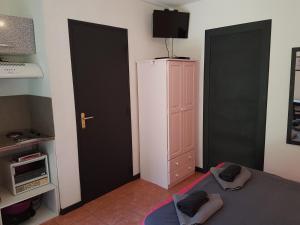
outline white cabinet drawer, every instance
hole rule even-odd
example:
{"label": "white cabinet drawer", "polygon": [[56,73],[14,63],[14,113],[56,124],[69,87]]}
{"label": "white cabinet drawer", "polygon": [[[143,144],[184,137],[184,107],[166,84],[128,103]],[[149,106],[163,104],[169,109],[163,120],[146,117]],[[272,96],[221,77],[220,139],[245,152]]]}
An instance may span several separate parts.
{"label": "white cabinet drawer", "polygon": [[[180,164],[177,169],[177,167],[173,167],[175,168],[169,172],[169,184],[172,185],[173,185],[179,182],[185,178],[189,175],[190,175],[195,172],[195,161],[188,158],[184,158],[184,159]],[[193,157],[192,159],[194,159]]]}
{"label": "white cabinet drawer", "polygon": [[186,167],[188,165],[196,164],[195,163],[195,155],[194,151],[190,151],[192,152],[184,153],[184,154],[177,157],[169,161],[169,172],[170,172]]}

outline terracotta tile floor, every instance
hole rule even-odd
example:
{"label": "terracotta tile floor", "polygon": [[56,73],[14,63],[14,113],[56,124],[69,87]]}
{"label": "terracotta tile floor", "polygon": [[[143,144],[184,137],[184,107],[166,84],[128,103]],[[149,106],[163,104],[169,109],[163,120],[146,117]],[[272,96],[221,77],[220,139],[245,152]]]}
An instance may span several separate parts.
{"label": "terracotta tile floor", "polygon": [[80,208],[73,211],[67,214],[53,219],[43,224],[44,225],[141,225],[142,220],[149,211],[159,203],[163,201],[172,194],[177,192],[181,189],[201,176],[201,173],[197,173],[169,190],[166,190],[143,180],[137,180],[129,183],[95,200],[84,205]]}

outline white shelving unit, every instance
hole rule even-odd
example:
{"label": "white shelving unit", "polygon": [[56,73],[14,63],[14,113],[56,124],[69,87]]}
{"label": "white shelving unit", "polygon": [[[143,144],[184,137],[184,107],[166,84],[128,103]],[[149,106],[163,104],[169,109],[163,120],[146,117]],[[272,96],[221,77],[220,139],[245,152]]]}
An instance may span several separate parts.
{"label": "white shelving unit", "polygon": [[[23,201],[32,198],[36,196],[43,195],[42,201],[42,205],[36,212],[35,216],[23,223],[20,225],[39,225],[59,215],[59,204],[58,185],[57,176],[56,157],[53,151],[53,144],[51,141],[43,144],[39,144],[40,151],[46,153],[48,156],[49,163],[50,179],[51,183],[29,191],[23,193],[18,195],[13,195],[10,191],[5,188],[4,182],[1,178],[1,170],[0,173],[0,195],[1,199],[0,204],[0,225],[3,225],[2,218],[2,210],[7,207]],[[12,151],[11,153],[13,156],[16,152]],[[4,156],[0,154],[0,158]],[[16,151],[19,153],[21,151]]]}
{"label": "white shelving unit", "polygon": [[23,201],[31,198],[45,193],[56,189],[56,186],[52,184],[48,184],[48,185],[43,186],[23,193],[15,196],[6,189],[2,187],[0,187],[1,199],[0,206],[0,210],[4,208]]}
{"label": "white shelving unit", "polygon": [[[1,198],[0,207],[0,211],[4,208],[23,201],[42,194],[48,194],[51,192],[56,192],[56,186],[52,184],[48,184],[48,185],[43,186],[24,193],[16,196],[12,195],[9,191],[2,187],[0,187]],[[55,211],[55,206],[50,207],[45,204],[47,203],[43,203],[40,209],[37,210],[36,215],[27,221],[21,224],[28,225],[40,225],[40,224],[57,216],[58,214],[56,210]],[[0,224],[2,225],[2,221],[1,219]]]}

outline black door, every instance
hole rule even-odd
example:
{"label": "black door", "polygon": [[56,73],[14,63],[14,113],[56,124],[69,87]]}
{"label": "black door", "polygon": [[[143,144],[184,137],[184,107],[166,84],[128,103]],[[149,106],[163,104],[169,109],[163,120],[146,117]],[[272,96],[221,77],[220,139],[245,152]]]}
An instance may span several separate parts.
{"label": "black door", "polygon": [[257,22],[239,25],[210,30],[206,31],[205,56],[204,102],[204,167],[207,169],[221,162],[229,161],[241,164],[256,169],[262,170],[264,161],[265,133],[268,82],[269,64],[271,25],[271,20]]}
{"label": "black door", "polygon": [[113,27],[71,20],[69,20],[69,32],[75,100],[77,123],[77,131],[79,151],[80,176],[82,196],[82,200],[86,202],[96,198],[105,193],[110,191],[132,179],[132,154],[131,131],[130,103],[129,80],[128,49],[127,30]]}

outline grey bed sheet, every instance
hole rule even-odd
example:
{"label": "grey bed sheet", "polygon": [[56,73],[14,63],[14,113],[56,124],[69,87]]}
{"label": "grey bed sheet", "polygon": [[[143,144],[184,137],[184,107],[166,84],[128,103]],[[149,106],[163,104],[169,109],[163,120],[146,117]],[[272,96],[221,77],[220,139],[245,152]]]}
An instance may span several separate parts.
{"label": "grey bed sheet", "polygon": [[[243,189],[235,191],[224,191],[215,180],[212,174],[193,187],[189,192],[196,190],[204,190],[211,194],[219,192],[224,202],[223,208],[207,221],[204,225],[300,225],[300,183],[290,181],[274,175],[250,169],[252,173],[252,177]],[[170,203],[160,208],[149,215],[145,220],[145,225],[179,225],[175,207],[173,202]]]}

